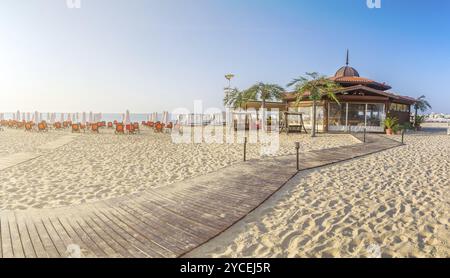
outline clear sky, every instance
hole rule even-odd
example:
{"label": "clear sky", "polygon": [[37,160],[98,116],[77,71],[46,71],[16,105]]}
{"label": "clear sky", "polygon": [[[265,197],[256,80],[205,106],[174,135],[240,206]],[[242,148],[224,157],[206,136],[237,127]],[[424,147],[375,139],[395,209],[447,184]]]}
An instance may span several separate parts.
{"label": "clear sky", "polygon": [[206,106],[222,107],[223,89],[227,84],[223,74],[231,72],[237,75],[232,84],[242,89],[258,81],[277,83],[284,86],[293,78],[309,71],[316,71],[330,76],[345,63],[345,50],[350,49],[350,64],[358,70],[362,76],[389,83],[397,93],[416,97],[425,93],[433,106],[433,111],[450,113],[450,90],[445,82],[450,78],[450,0],[382,0],[382,9],[367,9],[366,0],[119,0],[81,0],[81,9],[68,9],[65,0],[0,0],[0,111],[10,111],[75,112],[84,111],[121,112],[127,109],[136,112],[171,110],[178,107],[192,108],[193,99],[202,99]]}

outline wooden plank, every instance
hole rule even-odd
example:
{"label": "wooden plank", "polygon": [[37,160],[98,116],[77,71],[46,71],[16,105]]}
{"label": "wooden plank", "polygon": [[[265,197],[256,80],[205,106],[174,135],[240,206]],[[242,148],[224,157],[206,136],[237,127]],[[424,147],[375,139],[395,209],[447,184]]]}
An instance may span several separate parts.
{"label": "wooden plank", "polygon": [[21,217],[17,219],[19,220],[17,221],[23,221],[26,226],[28,232],[35,251],[37,257],[40,258],[48,258],[49,256],[39,235],[33,222],[27,214],[27,216],[21,215]]}
{"label": "wooden plank", "polygon": [[66,253],[68,245],[71,243],[69,242],[65,242],[58,234],[51,223],[49,219],[47,214],[47,216],[43,216],[41,219],[41,222],[45,230],[48,234],[53,244],[58,251],[59,256],[64,258],[67,257],[67,253]]}
{"label": "wooden plank", "polygon": [[116,258],[123,257],[120,253],[116,252],[109,244],[109,243],[99,236],[84,220],[84,214],[82,218],[79,212],[73,211],[68,212],[68,218],[66,218],[67,222],[70,219],[71,226],[74,227],[79,235],[87,240],[91,239],[94,244],[100,248],[98,250],[104,253],[106,257]]}
{"label": "wooden plank", "polygon": [[154,245],[154,250],[161,254],[162,256],[167,257],[175,257],[177,253],[184,251],[181,247],[168,237],[167,237],[158,230],[159,225],[149,225],[141,221],[132,214],[123,209],[119,206],[115,206],[111,208],[109,216],[117,217],[115,218],[122,223],[115,222],[117,223],[134,235],[137,240],[144,244]]}
{"label": "wooden plank", "polygon": [[65,217],[63,216],[58,216],[58,220],[60,224],[67,232],[72,238],[76,238],[80,241],[84,243],[83,244],[87,250],[91,253],[92,253],[92,257],[99,257],[97,258],[107,257],[106,253],[83,231],[79,228],[78,224],[71,221]]}
{"label": "wooden plank", "polygon": [[13,258],[14,256],[11,237],[10,234],[9,222],[7,217],[6,212],[0,212],[1,233],[1,234],[2,241],[1,239],[2,246],[2,254],[3,258]]}
{"label": "wooden plank", "polygon": [[171,249],[167,248],[157,240],[163,240],[160,238],[152,238],[148,236],[145,236],[141,230],[142,228],[137,223],[133,223],[129,218],[120,213],[118,209],[110,207],[107,214],[103,213],[103,216],[116,225],[122,229],[125,234],[131,236],[131,238],[136,245],[145,244],[149,245],[153,251],[152,257],[173,257],[173,253]]}
{"label": "wooden plank", "polygon": [[65,257],[72,255],[67,252],[69,250],[67,250],[70,245],[75,245],[79,247],[81,252],[80,256],[83,257],[95,257],[93,254],[80,238],[75,234],[68,231],[60,222],[57,216],[53,214],[48,216],[48,219],[50,223],[53,227],[55,231],[64,243],[66,246],[66,252]]}
{"label": "wooden plank", "polygon": [[125,204],[120,207],[128,212],[133,214],[143,222],[149,225],[159,225],[159,227],[161,234],[166,236],[172,238],[181,244],[186,248],[190,248],[199,245],[204,241],[200,237],[181,228],[175,223],[170,223],[167,218],[160,218],[152,212],[147,211],[145,207],[142,207],[139,203],[135,203],[131,200]]}
{"label": "wooden plank", "polygon": [[15,258],[25,258],[25,254],[23,244],[22,246],[22,241],[17,224],[15,218],[14,212],[10,211],[9,210],[6,214],[9,224],[9,230],[13,249],[13,253]]}
{"label": "wooden plank", "polygon": [[167,222],[178,227],[184,231],[195,235],[201,238],[208,237],[208,235],[215,232],[216,228],[211,228],[201,223],[185,217],[179,214],[168,209],[163,208],[160,204],[156,203],[154,199],[151,198],[145,201],[141,200],[139,202],[140,206],[144,207],[148,211],[156,214],[160,218],[167,219]]}
{"label": "wooden plank", "polygon": [[127,258],[138,257],[146,255],[136,248],[128,241],[122,236],[124,236],[120,229],[112,223],[110,223],[110,226],[103,223],[93,214],[90,211],[89,215],[86,215],[83,219],[87,225],[113,249],[122,256]]}
{"label": "wooden plank", "polygon": [[34,228],[37,232],[42,243],[46,251],[46,252],[50,258],[58,258],[62,256],[59,252],[49,235],[43,224],[41,218],[37,217],[31,222],[34,226]]}
{"label": "wooden plank", "polygon": [[130,248],[130,252],[132,252],[135,257],[162,257],[162,255],[158,252],[158,248],[154,249],[154,244],[150,244],[146,245],[137,239],[135,233],[124,227],[124,225],[111,216],[113,214],[109,211],[93,209],[92,208],[92,212],[96,219],[105,223],[115,231],[115,232],[122,238],[118,240],[125,242],[125,246],[134,247]]}
{"label": "wooden plank", "polygon": [[15,217],[17,226],[21,240],[24,251],[25,257],[28,258],[36,258],[37,254],[33,245],[30,234],[24,221],[20,214],[16,213]]}

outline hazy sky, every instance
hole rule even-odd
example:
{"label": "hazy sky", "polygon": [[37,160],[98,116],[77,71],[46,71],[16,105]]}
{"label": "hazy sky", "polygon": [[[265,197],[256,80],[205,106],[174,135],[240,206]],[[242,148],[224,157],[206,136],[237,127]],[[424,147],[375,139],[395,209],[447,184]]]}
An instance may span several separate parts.
{"label": "hazy sky", "polygon": [[231,72],[236,74],[233,85],[244,88],[258,81],[278,83],[284,86],[293,78],[307,71],[316,71],[330,76],[345,63],[345,52],[348,47],[352,53],[350,63],[364,76],[392,85],[395,92],[415,97],[425,93],[433,105],[433,111],[450,113],[450,90],[445,83],[450,77],[450,0],[382,0],[382,9],[367,9],[366,0],[116,0],[81,0],[81,9],[68,9],[65,0],[0,0],[0,111],[59,111],[73,112],[84,111],[121,112],[127,109],[136,112],[171,110],[177,107],[191,107],[194,99],[202,99],[206,106],[222,107],[223,89],[227,84],[223,74]]}

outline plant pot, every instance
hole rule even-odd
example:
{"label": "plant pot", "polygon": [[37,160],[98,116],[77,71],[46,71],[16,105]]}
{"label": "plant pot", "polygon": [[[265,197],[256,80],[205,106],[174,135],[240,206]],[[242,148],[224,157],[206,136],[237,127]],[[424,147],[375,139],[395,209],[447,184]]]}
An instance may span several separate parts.
{"label": "plant pot", "polygon": [[386,134],[389,135],[393,135],[393,130],[391,129],[386,129]]}

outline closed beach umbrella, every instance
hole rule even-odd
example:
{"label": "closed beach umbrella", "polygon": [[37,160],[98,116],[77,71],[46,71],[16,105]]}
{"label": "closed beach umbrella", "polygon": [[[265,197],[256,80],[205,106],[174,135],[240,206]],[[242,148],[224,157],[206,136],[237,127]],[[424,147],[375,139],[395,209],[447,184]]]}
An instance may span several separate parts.
{"label": "closed beach umbrella", "polygon": [[25,121],[26,117],[26,113],[24,111],[22,114],[22,121]]}
{"label": "closed beach umbrella", "polygon": [[64,122],[64,113],[61,113],[60,116],[60,122]]}
{"label": "closed beach umbrella", "polygon": [[166,110],[164,113],[163,111],[163,120],[162,120],[165,125],[168,121],[168,118],[169,114]]}
{"label": "closed beach umbrella", "polygon": [[30,122],[31,118],[31,116],[30,112],[27,112],[26,115],[26,121],[29,122]]}
{"label": "closed beach umbrella", "polygon": [[128,109],[125,114],[124,120],[124,124],[129,124],[130,122],[130,113]]}
{"label": "closed beach umbrella", "polygon": [[83,112],[82,115],[82,123],[85,124],[86,122],[86,112]]}
{"label": "closed beach umbrella", "polygon": [[42,121],[43,119],[43,113],[39,113],[39,120]]}
{"label": "closed beach umbrella", "polygon": [[18,110],[16,114],[16,120],[19,121],[20,121],[20,111]]}
{"label": "closed beach umbrella", "polygon": [[158,114],[159,113],[155,112],[153,114],[153,121],[156,122],[158,121]]}
{"label": "closed beach umbrella", "polygon": [[98,120],[99,122],[102,121],[102,113],[99,113],[98,116]]}
{"label": "closed beach umbrella", "polygon": [[38,111],[35,111],[34,116],[34,122],[37,123],[39,122],[39,115]]}
{"label": "closed beach umbrella", "polygon": [[91,122],[93,122],[93,115],[92,111],[90,111],[89,116],[89,122],[93,123]]}

